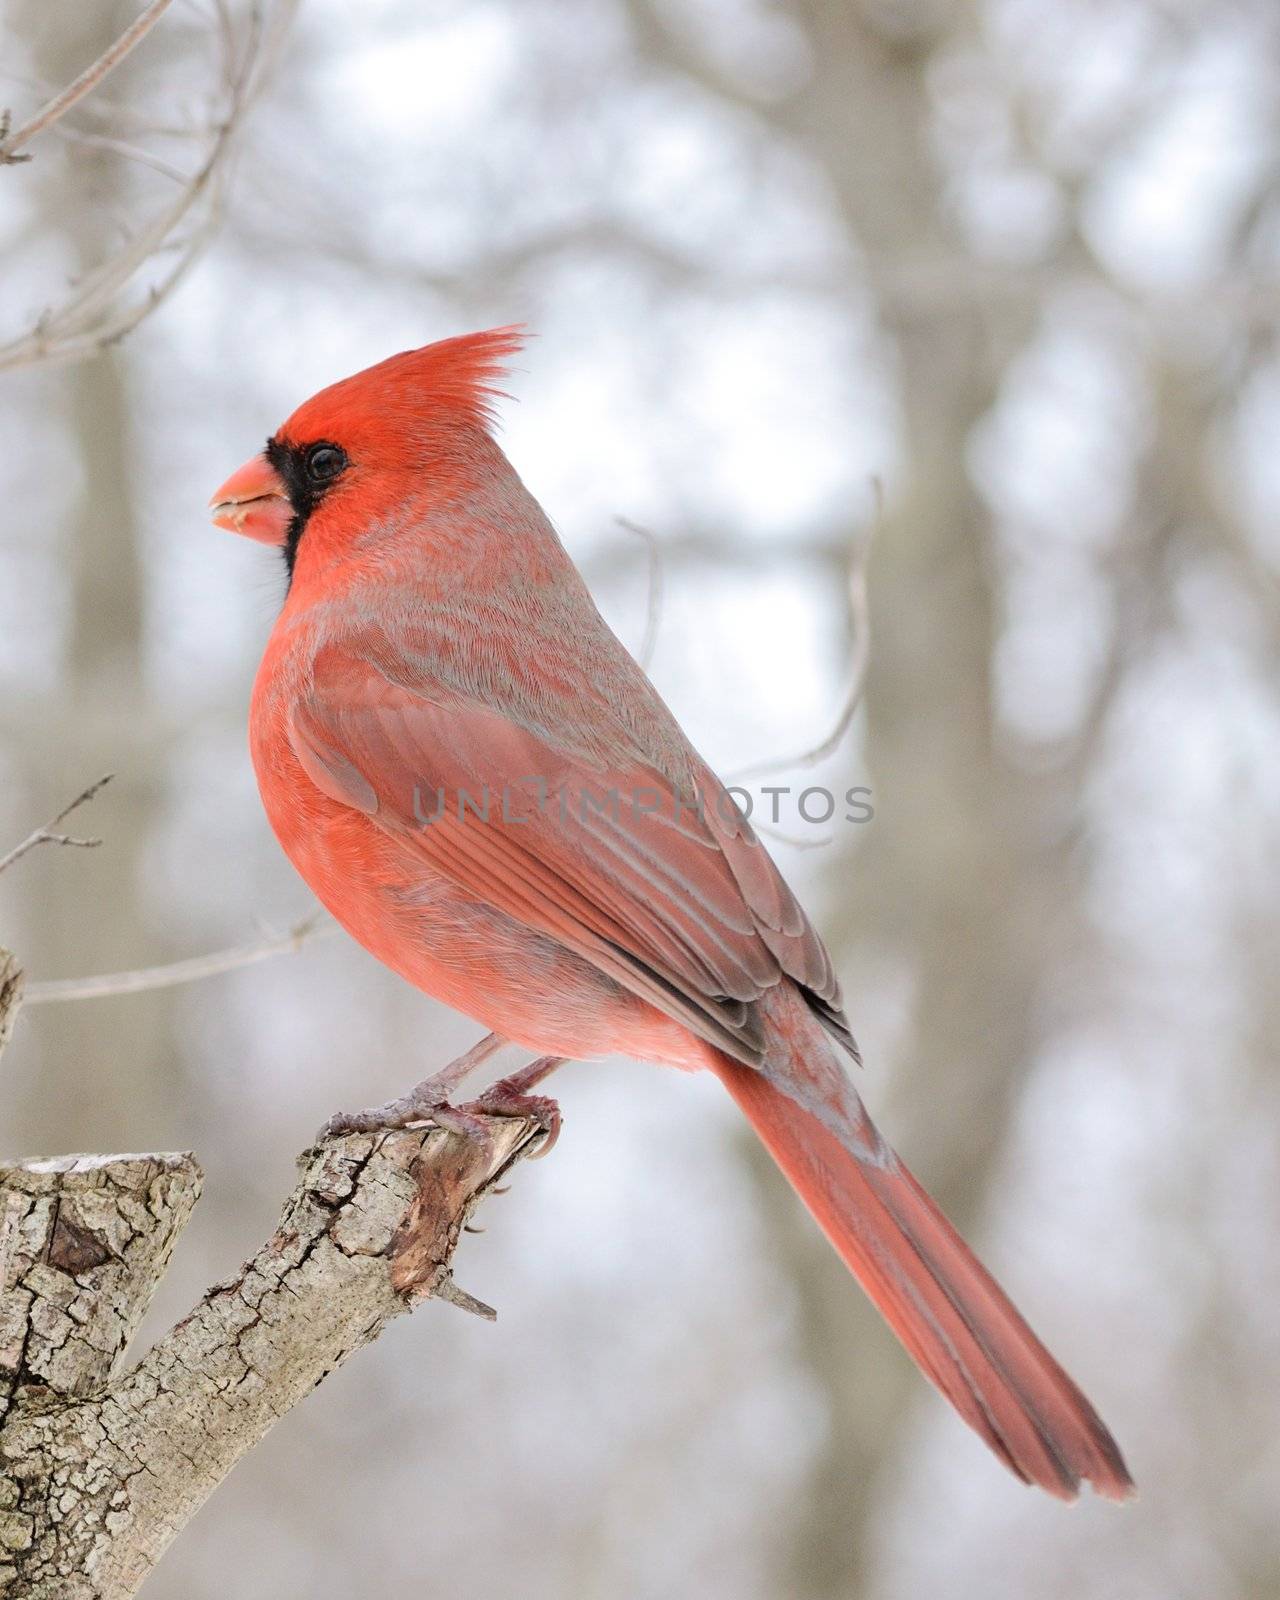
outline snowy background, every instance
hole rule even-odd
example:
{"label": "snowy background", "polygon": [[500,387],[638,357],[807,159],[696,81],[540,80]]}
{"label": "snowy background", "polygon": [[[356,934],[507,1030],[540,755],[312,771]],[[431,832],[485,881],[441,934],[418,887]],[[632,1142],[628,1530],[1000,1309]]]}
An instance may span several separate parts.
{"label": "snowy background", "polygon": [[[1271,0],[364,0],[303,0],[234,147],[213,230],[191,271],[127,339],[85,362],[0,364],[4,456],[0,562],[0,822],[7,847],[105,769],[119,774],[80,823],[107,841],[97,852],[38,851],[0,879],[0,935],[37,982],[194,956],[292,925],[311,905],[262,820],[244,742],[247,690],[284,587],[278,556],[208,526],[206,497],[314,389],[407,345],[516,320],[532,332],[502,409],[502,441],[633,649],[646,632],[649,553],[615,518],[643,523],[660,543],[664,594],[652,675],[706,756],[726,774],[818,744],[839,711],[853,649],[844,573],[869,527],[872,654],[864,707],[835,753],[762,782],[872,789],[872,822],[811,827],[784,801],[776,853],[836,954],[877,1117],[1112,1424],[1140,1484],[1135,1506],[1064,1508],[1010,1480],[914,1371],[711,1084],[625,1061],[568,1066],[556,1080],[567,1130],[552,1160],[524,1168],[459,1256],[459,1281],[501,1310],[496,1328],[431,1304],[335,1375],[245,1461],[168,1554],[146,1592],[160,1600],[268,1596],[430,1594],[422,1552],[451,1600],[908,1599],[1280,1597],[1280,1254],[1275,1042],[1280,1030],[1280,452],[1280,13]],[[299,1149],[329,1112],[394,1095],[477,1036],[342,938],[184,989],[26,1009],[0,1069],[0,1144],[6,1152],[194,1148],[207,1190],[147,1324],[153,1335],[269,1232]],[[218,14],[208,0],[180,0],[125,66],[0,181],[0,342],[18,339],[160,209],[199,163],[219,101]],[[137,8],[14,0],[5,8],[0,98],[21,116],[93,58]]]}

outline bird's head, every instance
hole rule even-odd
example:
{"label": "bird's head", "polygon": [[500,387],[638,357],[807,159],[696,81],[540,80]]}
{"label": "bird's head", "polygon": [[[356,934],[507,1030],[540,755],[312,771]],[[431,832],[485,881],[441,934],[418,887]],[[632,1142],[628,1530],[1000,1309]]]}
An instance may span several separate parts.
{"label": "bird's head", "polygon": [[445,493],[464,487],[468,471],[497,451],[488,438],[492,404],[506,359],[522,346],[520,329],[508,327],[442,341],[397,355],[320,391],[296,410],[266,444],[265,449],[228,478],[211,499],[212,521],[221,527],[282,548],[291,573],[304,539],[340,550],[431,482]]}

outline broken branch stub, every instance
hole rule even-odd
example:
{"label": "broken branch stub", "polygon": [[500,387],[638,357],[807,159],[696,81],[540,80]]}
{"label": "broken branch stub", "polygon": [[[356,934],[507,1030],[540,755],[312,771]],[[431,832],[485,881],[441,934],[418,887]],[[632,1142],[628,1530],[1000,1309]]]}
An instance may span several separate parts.
{"label": "broken branch stub", "polygon": [[536,1151],[546,1136],[539,1125],[523,1118],[492,1117],[484,1141],[432,1128],[330,1138],[302,1154],[299,1180],[271,1237],[235,1277],[210,1288],[186,1317],[129,1369],[122,1355],[199,1192],[199,1172],[191,1156],[73,1157],[0,1166],[0,1596],[34,1600],[124,1600],[135,1593],[165,1548],[235,1464],[284,1413],[395,1317],[433,1294],[484,1316],[491,1311],[451,1282],[450,1266],[458,1238],[480,1197],[520,1158]]}

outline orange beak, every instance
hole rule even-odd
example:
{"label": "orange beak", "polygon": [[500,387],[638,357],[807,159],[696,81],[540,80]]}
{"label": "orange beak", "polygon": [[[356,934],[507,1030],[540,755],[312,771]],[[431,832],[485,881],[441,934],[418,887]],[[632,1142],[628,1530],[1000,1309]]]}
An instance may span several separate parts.
{"label": "orange beak", "polygon": [[267,544],[282,545],[294,513],[284,482],[277,471],[263,455],[258,455],[236,471],[214,494],[210,502],[212,521],[218,526]]}

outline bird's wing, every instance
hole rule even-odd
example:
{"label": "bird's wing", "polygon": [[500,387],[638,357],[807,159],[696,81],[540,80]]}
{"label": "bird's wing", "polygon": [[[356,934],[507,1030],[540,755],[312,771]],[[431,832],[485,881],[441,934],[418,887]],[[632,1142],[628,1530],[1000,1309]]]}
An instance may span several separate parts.
{"label": "bird's wing", "polygon": [[643,759],[602,760],[439,683],[423,690],[393,681],[356,646],[327,646],[316,657],[311,688],[293,704],[289,734],[303,769],[323,793],[358,810],[464,891],[562,944],[738,1060],[758,1065],[765,1040],[755,1001],[786,974],[800,985],[826,1026],[856,1055],[827,951],[746,820],[710,771],[697,764],[692,792],[674,793],[671,781]]}

